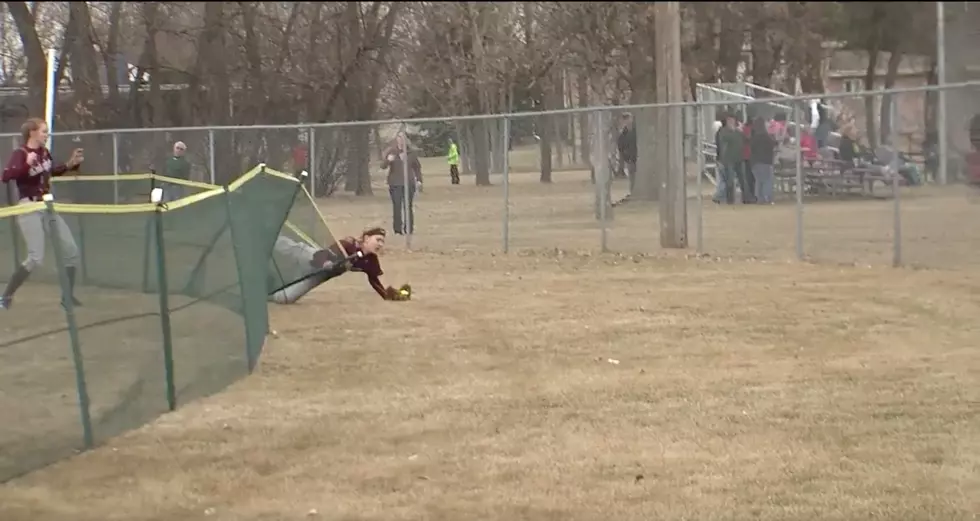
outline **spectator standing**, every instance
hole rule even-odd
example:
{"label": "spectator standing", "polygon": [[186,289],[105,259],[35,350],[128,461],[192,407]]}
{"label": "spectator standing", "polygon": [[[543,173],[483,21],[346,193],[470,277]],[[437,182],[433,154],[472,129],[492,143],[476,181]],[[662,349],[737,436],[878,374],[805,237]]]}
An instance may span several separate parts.
{"label": "spectator standing", "polygon": [[747,122],[742,125],[742,129],[744,139],[743,154],[743,161],[739,166],[740,173],[739,180],[742,193],[742,200],[743,204],[751,204],[755,202],[755,198],[756,190],[755,186],[756,182],[752,166],[752,155],[750,143],[752,132],[752,124]]}
{"label": "spectator standing", "polygon": [[623,114],[621,117],[621,126],[620,133],[617,140],[617,146],[620,158],[618,173],[618,177],[628,177],[631,194],[634,187],[636,166],[638,152],[636,132],[630,114]]}
{"label": "spectator standing", "polygon": [[777,141],[768,131],[762,118],[756,118],[751,125],[751,135],[749,143],[751,154],[751,166],[755,183],[755,201],[761,204],[773,204],[774,167]]}
{"label": "spectator standing", "polygon": [[393,217],[393,229],[396,234],[414,233],[414,227],[416,223],[414,216],[414,198],[417,188],[421,189],[422,183],[422,176],[421,165],[417,153],[410,145],[404,132],[399,130],[394,141],[385,152],[381,167],[388,170],[387,182],[392,203]]}
{"label": "spectator standing", "polygon": [[[164,171],[164,175],[171,178],[189,181],[191,172],[190,165],[186,158],[186,144],[181,141],[176,141],[173,146],[172,156],[166,162]],[[170,201],[178,199],[184,196],[184,186],[177,184],[173,184],[165,189],[165,200]]]}
{"label": "spectator standing", "polygon": [[451,137],[449,140],[448,161],[451,179],[451,184],[456,185],[460,184],[459,164],[460,160],[459,153],[457,145]]}
{"label": "spectator standing", "polygon": [[740,165],[743,161],[744,134],[737,128],[735,115],[728,115],[724,126],[719,130],[717,138],[718,148],[718,165],[719,179],[718,186],[713,201],[720,204],[723,195],[727,204],[734,204],[735,183],[734,178]]}

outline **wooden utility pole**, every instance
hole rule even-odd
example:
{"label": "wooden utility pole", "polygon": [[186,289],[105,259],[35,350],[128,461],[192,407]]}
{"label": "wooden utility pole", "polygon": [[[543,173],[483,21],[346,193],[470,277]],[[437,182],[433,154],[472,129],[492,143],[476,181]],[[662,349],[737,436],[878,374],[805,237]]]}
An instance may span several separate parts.
{"label": "wooden utility pole", "polygon": [[[660,216],[660,245],[666,248],[686,248],[688,244],[686,201],[686,168],[683,146],[683,108],[677,107],[668,109],[657,109],[657,137],[656,144],[658,160],[661,169],[659,179],[661,183],[659,210]],[[683,101],[680,35],[680,18],[679,1],[655,2],[655,24],[657,103],[678,103]]]}

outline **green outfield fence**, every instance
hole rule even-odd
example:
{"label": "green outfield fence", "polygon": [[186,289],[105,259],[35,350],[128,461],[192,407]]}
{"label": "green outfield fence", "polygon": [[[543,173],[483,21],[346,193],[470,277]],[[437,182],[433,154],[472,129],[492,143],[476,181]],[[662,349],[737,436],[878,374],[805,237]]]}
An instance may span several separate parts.
{"label": "green outfield fence", "polygon": [[[292,214],[315,212],[299,178],[259,166],[224,187],[173,179],[151,174],[64,177],[56,179],[54,201],[16,204],[0,208],[0,244],[8,245],[0,256],[0,276],[5,280],[23,259],[25,247],[16,222],[19,216],[40,211],[47,221],[59,214],[67,223],[80,252],[75,293],[82,305],[60,304],[68,282],[62,243],[55,227],[48,227],[46,257],[0,317],[0,481],[5,481],[98,444],[193,399],[216,392],[254,369],[269,328],[267,294],[273,246],[282,229],[311,243],[314,239],[286,219]],[[180,193],[181,198],[160,204],[148,203],[153,188]],[[321,232],[319,240],[334,241]]]}

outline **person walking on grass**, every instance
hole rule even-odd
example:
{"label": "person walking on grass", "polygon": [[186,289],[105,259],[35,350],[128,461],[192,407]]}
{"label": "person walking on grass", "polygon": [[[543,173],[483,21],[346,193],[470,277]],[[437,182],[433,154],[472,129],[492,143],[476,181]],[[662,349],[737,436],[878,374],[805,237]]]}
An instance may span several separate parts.
{"label": "person walking on grass", "polygon": [[616,177],[629,179],[630,193],[635,185],[635,174],[638,151],[636,132],[630,113],[621,115],[620,132],[617,138],[617,149],[619,153],[619,162]]}
{"label": "person walking on grass", "polygon": [[[75,149],[66,164],[56,164],[45,144],[48,139],[48,128],[46,123],[38,118],[30,118],[21,126],[23,145],[12,153],[2,174],[2,183],[15,182],[20,198],[17,204],[24,205],[42,201],[43,196],[50,193],[50,177],[63,175],[67,172],[77,170],[84,160],[83,149]],[[44,259],[46,235],[51,232],[50,226],[55,225],[60,242],[68,279],[67,295],[63,298],[70,298],[75,306],[81,305],[73,293],[79,256],[79,250],[68,227],[60,215],[50,215],[46,209],[39,209],[29,213],[19,214],[16,219],[27,249],[26,259],[16,268],[0,298],[0,309],[10,309],[16,291],[29,277],[33,270],[40,266]]]}
{"label": "person walking on grass", "polygon": [[744,135],[737,127],[735,115],[728,114],[725,119],[725,125],[719,129],[716,140],[718,148],[717,159],[719,178],[718,186],[713,199],[715,203],[720,204],[723,196],[727,204],[735,204],[735,178],[743,158]]}
{"label": "person walking on grass", "polygon": [[751,156],[751,164],[752,172],[755,183],[755,201],[759,204],[773,204],[774,166],[777,141],[769,132],[764,121],[761,117],[757,117],[752,123],[749,144]]}
{"label": "person walking on grass", "polygon": [[451,180],[451,184],[456,185],[460,184],[459,166],[460,162],[459,152],[457,145],[451,137],[449,141],[448,162],[450,171]]}
{"label": "person walking on grass", "polygon": [[394,233],[399,235],[407,233],[413,233],[416,222],[414,216],[414,198],[417,188],[421,192],[422,182],[422,174],[421,165],[417,153],[409,144],[404,131],[398,131],[394,142],[386,151],[380,168],[388,170],[387,182],[392,203]]}
{"label": "person walking on grass", "polygon": [[741,190],[741,198],[743,204],[751,204],[756,202],[756,182],[752,166],[752,160],[750,144],[752,132],[751,120],[742,124],[741,129],[744,138],[743,153],[743,160],[740,165],[740,171],[739,182]]}

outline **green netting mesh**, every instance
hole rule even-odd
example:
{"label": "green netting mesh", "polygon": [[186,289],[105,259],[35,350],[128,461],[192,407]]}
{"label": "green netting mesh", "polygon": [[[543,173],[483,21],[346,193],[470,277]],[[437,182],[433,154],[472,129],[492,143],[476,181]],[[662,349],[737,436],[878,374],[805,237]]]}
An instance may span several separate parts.
{"label": "green netting mesh", "polygon": [[180,404],[220,390],[255,367],[268,328],[267,285],[273,246],[300,188],[297,180],[274,171],[254,170],[229,187],[182,186],[184,198],[161,206],[146,204],[151,189],[169,184],[154,176],[103,176],[59,181],[54,188],[58,199],[49,213],[44,203],[0,208],[0,244],[6,245],[0,259],[0,279],[3,283],[22,261],[26,250],[15,221],[27,211],[61,215],[70,228],[81,255],[75,294],[83,305],[68,311],[60,303],[66,278],[54,250],[53,233],[48,233],[44,262],[16,294],[12,308],[0,312],[0,481],[27,472],[146,422]]}

